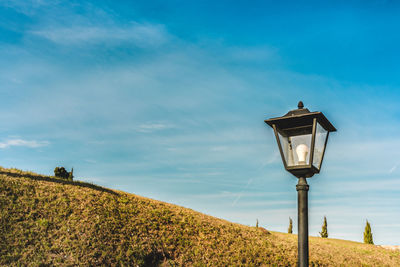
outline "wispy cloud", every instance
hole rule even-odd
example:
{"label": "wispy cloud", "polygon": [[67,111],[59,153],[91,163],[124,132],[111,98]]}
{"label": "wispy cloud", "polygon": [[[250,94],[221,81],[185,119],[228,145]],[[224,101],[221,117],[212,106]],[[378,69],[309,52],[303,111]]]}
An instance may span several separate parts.
{"label": "wispy cloud", "polygon": [[5,1],[1,1],[0,5],[4,6],[5,7],[14,9],[26,15],[31,15],[39,8],[58,4],[59,1],[54,1],[34,0],[3,0]]}
{"label": "wispy cloud", "polygon": [[132,43],[140,47],[155,46],[161,45],[167,42],[169,38],[169,35],[163,25],[157,24],[141,24],[136,22],[127,27],[105,26],[98,26],[78,25],[67,27],[58,27],[41,29],[30,31],[31,34],[42,37],[58,44],[71,45],[97,43],[126,42]]}
{"label": "wispy cloud", "polygon": [[[83,3],[61,3],[60,1],[34,0],[23,1],[19,0],[6,0],[0,2],[0,6],[7,7],[32,18],[35,22],[25,34],[44,38],[59,45],[73,45],[108,44],[119,44],[122,42],[144,48],[147,47],[155,47],[165,43],[171,38],[164,25],[153,23],[140,23],[130,19],[123,22],[115,19],[112,13],[109,9],[104,9],[89,2]],[[76,7],[80,8],[81,12],[75,12]]]}
{"label": "wispy cloud", "polygon": [[138,126],[136,130],[139,132],[146,133],[148,133],[162,130],[174,128],[175,126],[171,124],[163,123],[145,123],[147,124],[142,124]]}
{"label": "wispy cloud", "polygon": [[254,179],[250,178],[247,183],[245,187],[243,189],[238,195],[236,199],[233,201],[232,206],[235,206],[240,199],[243,195],[244,191],[253,181],[253,180]]}
{"label": "wispy cloud", "polygon": [[398,167],[400,164],[400,162],[396,163],[389,171],[389,174],[393,173]]}
{"label": "wispy cloud", "polygon": [[49,145],[49,142],[47,141],[39,141],[31,140],[31,141],[19,139],[12,139],[4,142],[0,142],[0,148],[2,148],[2,149],[14,146],[27,147],[32,148],[36,148],[45,146]]}
{"label": "wispy cloud", "polygon": [[210,150],[213,151],[224,151],[228,149],[228,147],[224,146],[213,146],[215,147],[211,147]]}

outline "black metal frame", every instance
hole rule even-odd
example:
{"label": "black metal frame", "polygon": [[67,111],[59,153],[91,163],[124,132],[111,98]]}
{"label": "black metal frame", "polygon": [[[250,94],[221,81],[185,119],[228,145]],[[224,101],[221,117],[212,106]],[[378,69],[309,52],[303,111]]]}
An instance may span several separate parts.
{"label": "black metal frame", "polygon": [[[283,163],[286,170],[298,178],[307,178],[311,177],[315,174],[320,172],[324,156],[326,149],[327,141],[329,137],[329,132],[336,131],[335,128],[323,114],[322,112],[311,112],[307,109],[304,109],[302,104],[300,101],[298,110],[292,110],[282,117],[272,118],[264,121],[273,128]],[[297,166],[288,166],[284,155],[281,142],[279,138],[278,133],[284,136],[290,136],[308,133],[311,128],[311,142],[309,164]],[[327,135],[325,141],[319,169],[313,165],[314,154],[317,122],[327,131]]]}

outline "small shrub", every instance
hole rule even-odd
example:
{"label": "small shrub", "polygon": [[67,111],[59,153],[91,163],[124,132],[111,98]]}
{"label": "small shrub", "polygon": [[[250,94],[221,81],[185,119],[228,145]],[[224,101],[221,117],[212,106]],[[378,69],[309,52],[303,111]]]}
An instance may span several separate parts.
{"label": "small shrub", "polygon": [[54,173],[55,177],[61,178],[63,179],[72,181],[73,179],[73,167],[71,171],[72,172],[67,172],[65,168],[63,167],[57,167],[54,169]]}

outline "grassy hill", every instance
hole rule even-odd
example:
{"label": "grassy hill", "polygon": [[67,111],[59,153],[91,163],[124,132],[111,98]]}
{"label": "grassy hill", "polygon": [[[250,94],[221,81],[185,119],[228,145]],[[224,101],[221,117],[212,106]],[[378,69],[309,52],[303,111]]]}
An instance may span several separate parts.
{"label": "grassy hill", "polygon": [[[297,259],[297,235],[269,232],[262,228],[251,227],[233,223],[202,214],[186,208],[118,191],[114,191],[84,182],[69,182],[54,178],[17,170],[0,168],[0,265],[43,265],[76,265],[93,266],[100,265],[141,266],[295,266]],[[400,252],[388,250],[374,246],[348,241],[310,237],[310,266],[400,266]]]}

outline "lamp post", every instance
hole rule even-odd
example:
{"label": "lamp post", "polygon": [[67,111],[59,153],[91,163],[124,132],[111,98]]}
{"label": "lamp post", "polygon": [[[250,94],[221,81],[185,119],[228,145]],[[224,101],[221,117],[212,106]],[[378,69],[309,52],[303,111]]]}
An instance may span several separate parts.
{"label": "lamp post", "polygon": [[308,266],[308,260],[309,256],[308,247],[308,194],[309,186],[306,179],[311,177],[315,174],[320,172],[321,167],[328,139],[329,133],[337,130],[321,112],[311,112],[303,106],[302,100],[300,101],[297,109],[290,111],[282,117],[278,117],[265,120],[266,123],[273,128],[283,163],[286,170],[291,173],[299,179],[296,188],[298,195],[298,266],[303,267]]}

